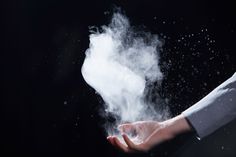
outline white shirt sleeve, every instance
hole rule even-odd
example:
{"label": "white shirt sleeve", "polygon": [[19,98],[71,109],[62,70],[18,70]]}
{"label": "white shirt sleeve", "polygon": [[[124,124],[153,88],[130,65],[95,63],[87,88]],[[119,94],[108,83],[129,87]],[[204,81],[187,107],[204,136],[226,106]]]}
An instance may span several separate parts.
{"label": "white shirt sleeve", "polygon": [[234,73],[234,75],[216,88],[206,96],[198,102],[186,110],[182,113],[188,120],[195,130],[198,135],[199,139],[205,137],[236,118],[236,73]]}

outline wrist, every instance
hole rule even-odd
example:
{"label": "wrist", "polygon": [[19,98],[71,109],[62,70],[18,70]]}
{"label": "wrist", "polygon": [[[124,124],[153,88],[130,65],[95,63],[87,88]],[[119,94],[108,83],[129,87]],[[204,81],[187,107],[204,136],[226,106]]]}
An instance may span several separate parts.
{"label": "wrist", "polygon": [[178,135],[179,134],[191,131],[192,129],[187,120],[184,116],[184,115],[181,114],[175,117],[170,119],[163,122],[163,128],[167,134],[171,137],[174,137]]}

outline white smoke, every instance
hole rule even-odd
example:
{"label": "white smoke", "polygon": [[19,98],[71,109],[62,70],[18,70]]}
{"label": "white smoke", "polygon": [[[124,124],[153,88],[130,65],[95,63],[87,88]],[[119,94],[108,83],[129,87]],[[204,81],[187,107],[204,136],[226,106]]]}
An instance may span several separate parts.
{"label": "white smoke", "polygon": [[[163,75],[160,70],[159,63],[159,49],[162,44],[156,35],[152,35],[151,33],[134,31],[126,17],[119,13],[115,13],[112,18],[111,23],[107,26],[102,26],[102,31],[93,33],[90,36],[90,45],[86,52],[86,57],[82,69],[82,74],[86,82],[96,90],[102,97],[105,103],[106,112],[113,115],[116,120],[115,126],[124,122],[132,122],[140,120],[148,120],[155,119],[159,120],[166,117],[167,113],[162,113],[157,111],[151,102],[146,100],[147,85],[156,82],[160,83],[163,77]],[[111,134],[111,129],[107,127],[108,134]]]}

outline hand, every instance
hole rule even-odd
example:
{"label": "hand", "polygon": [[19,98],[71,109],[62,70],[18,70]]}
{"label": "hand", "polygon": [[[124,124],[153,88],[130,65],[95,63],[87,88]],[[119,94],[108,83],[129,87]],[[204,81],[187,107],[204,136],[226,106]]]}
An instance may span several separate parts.
{"label": "hand", "polygon": [[[120,139],[119,141],[118,136],[108,136],[107,138],[108,140],[112,145],[125,152],[133,152],[140,151],[144,152],[148,151],[155,146],[165,141],[169,140],[173,138],[177,135],[184,132],[192,130],[191,129],[191,128],[184,117],[181,115],[163,122],[149,121],[140,121],[132,123],[123,124],[118,127],[121,133],[124,140],[123,144]],[[135,136],[131,138],[126,134],[128,134],[132,133],[136,135]]]}

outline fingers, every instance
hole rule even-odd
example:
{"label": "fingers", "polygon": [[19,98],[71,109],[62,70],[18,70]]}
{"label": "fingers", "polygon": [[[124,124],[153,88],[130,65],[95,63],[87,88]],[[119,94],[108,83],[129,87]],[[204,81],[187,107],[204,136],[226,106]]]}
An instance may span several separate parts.
{"label": "fingers", "polygon": [[122,134],[122,136],[124,140],[128,146],[129,148],[137,150],[138,146],[132,142],[126,134]]}
{"label": "fingers", "polygon": [[125,152],[132,152],[132,150],[130,149],[128,149],[130,148],[121,143],[117,137],[113,137],[114,142],[117,148]]}
{"label": "fingers", "polygon": [[146,149],[146,147],[144,143],[140,144],[136,144],[132,142],[126,134],[123,134],[122,136],[125,142],[125,144],[124,144],[115,136],[111,136],[107,137],[108,140],[112,145],[120,150],[125,151],[123,152],[131,153],[139,151],[143,151],[144,152],[148,151],[148,149]]}
{"label": "fingers", "polygon": [[122,135],[124,140],[130,149],[134,151],[139,151],[146,152],[150,149],[146,146],[148,145],[144,142],[137,144],[136,144],[130,140],[130,138],[125,134]]}
{"label": "fingers", "polygon": [[114,147],[115,145],[115,144],[112,136],[108,136],[107,139]]}
{"label": "fingers", "polygon": [[121,143],[119,139],[115,136],[108,136],[107,139],[112,145],[120,150],[124,151],[125,152],[131,152],[133,151],[129,149],[125,144]]}

